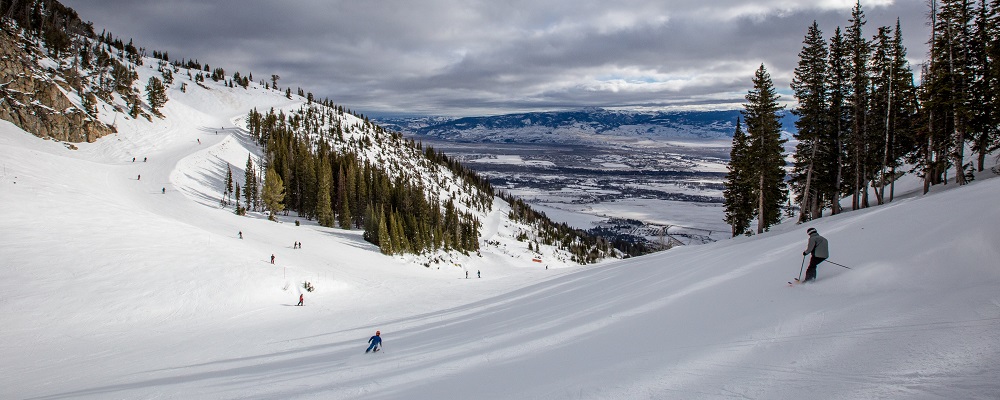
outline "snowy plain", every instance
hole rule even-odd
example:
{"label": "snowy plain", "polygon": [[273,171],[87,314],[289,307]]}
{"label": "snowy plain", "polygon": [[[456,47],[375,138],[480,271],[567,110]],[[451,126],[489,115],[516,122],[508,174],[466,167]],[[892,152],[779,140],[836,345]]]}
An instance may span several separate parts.
{"label": "snowy plain", "polygon": [[[973,185],[938,187],[928,196],[902,195],[891,204],[820,219],[806,225],[782,224],[766,234],[588,266],[533,263],[524,249],[497,247],[455,265],[428,268],[401,257],[387,257],[362,239],[360,232],[324,228],[290,217],[271,223],[259,215],[240,217],[217,205],[225,162],[240,168],[254,149],[239,126],[249,108],[286,107],[298,102],[256,87],[249,91],[212,86],[212,90],[171,91],[163,120],[116,120],[119,133],[69,151],[64,144],[39,139],[0,121],[0,366],[1,399],[652,399],[673,398],[696,399],[995,399],[1000,397],[1000,220],[1000,180],[983,173]],[[831,240],[831,260],[853,268],[822,264],[815,284],[789,286],[786,282],[799,275],[807,225]],[[381,330],[385,349],[377,354],[363,354],[374,330]],[[483,241],[505,228],[496,214],[485,222]],[[315,293],[301,290],[304,280],[314,283]],[[305,307],[293,306],[304,293]]]}

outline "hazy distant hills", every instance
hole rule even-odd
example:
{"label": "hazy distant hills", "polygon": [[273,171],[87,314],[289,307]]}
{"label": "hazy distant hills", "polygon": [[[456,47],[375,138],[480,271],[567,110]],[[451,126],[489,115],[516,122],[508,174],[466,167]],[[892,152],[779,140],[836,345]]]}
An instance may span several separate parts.
{"label": "hazy distant hills", "polygon": [[[724,139],[732,136],[736,121],[740,114],[739,110],[658,112],[626,111],[593,108],[571,111],[539,112],[458,118],[436,117],[383,117],[374,119],[386,128],[410,135],[424,136],[453,141],[474,142],[514,142],[518,143],[537,142],[574,142],[621,138],[678,139]],[[795,131],[790,113],[786,113],[784,130]]]}

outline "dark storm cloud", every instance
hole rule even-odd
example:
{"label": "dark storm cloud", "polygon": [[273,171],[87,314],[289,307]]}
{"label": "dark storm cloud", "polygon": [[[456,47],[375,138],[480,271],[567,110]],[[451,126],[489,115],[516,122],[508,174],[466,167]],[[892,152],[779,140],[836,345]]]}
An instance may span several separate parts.
{"label": "dark storm cloud", "polygon": [[[807,26],[816,19],[828,39],[836,26],[847,26],[852,0],[749,0],[513,1],[262,1],[219,2],[185,1],[64,0],[100,31],[105,28],[150,50],[168,51],[172,59],[191,58],[231,71],[252,72],[258,81],[275,73],[282,77],[278,85],[299,87],[363,112],[399,112],[462,115],[592,106],[613,107],[715,106],[729,107],[742,101],[754,70],[763,62],[771,73],[777,87],[785,93]],[[927,30],[925,23],[926,6],[922,0],[882,0],[863,3],[868,20],[865,32],[870,37],[880,25],[893,25],[899,16],[912,61],[923,60]]]}

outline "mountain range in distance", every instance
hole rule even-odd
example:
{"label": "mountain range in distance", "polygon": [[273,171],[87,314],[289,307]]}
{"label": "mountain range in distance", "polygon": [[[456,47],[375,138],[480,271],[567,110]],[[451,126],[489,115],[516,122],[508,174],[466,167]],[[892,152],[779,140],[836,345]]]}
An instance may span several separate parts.
{"label": "mountain range in distance", "polygon": [[[727,237],[728,231],[721,206],[723,185],[732,137],[740,110],[692,111],[642,111],[587,108],[578,110],[522,113],[490,116],[463,117],[378,115],[370,118],[385,128],[429,145],[468,166],[489,179],[495,188],[513,193],[561,221],[582,229],[611,225],[617,220],[633,221],[617,233],[658,239],[640,232],[684,228],[683,232],[669,231],[671,238],[683,244],[705,243]],[[782,121],[786,138],[792,138],[795,117],[786,111]]]}
{"label": "mountain range in distance", "polygon": [[[737,119],[741,117],[739,110],[693,111],[644,111],[612,110],[600,108],[589,108],[578,110],[522,113],[487,116],[457,117],[425,116],[377,116],[372,118],[385,128],[410,136],[431,138],[449,141],[495,143],[557,143],[592,144],[632,139],[713,141],[731,139]],[[783,128],[788,138],[795,130],[795,116],[786,111],[782,119]]]}

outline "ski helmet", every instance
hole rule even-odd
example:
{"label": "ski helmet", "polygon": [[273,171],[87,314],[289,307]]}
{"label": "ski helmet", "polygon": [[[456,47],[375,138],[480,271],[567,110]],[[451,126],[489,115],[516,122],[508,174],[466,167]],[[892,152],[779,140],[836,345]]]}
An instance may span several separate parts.
{"label": "ski helmet", "polygon": [[810,235],[817,232],[818,231],[814,228],[811,227],[807,229],[807,234],[811,234]]}

